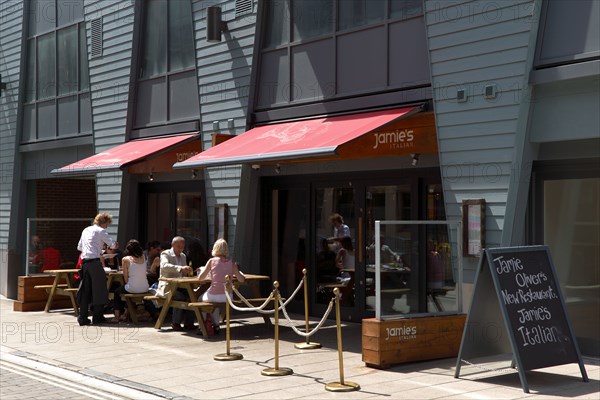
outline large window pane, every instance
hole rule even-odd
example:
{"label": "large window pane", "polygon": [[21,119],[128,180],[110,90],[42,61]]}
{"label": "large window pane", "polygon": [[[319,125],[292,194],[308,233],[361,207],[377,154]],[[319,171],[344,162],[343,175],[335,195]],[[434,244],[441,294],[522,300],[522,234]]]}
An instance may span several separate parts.
{"label": "large window pane", "polygon": [[78,104],[77,95],[64,98],[58,99],[58,136],[67,136],[76,135],[78,132]]}
{"label": "large window pane", "polygon": [[36,43],[35,39],[33,39],[28,41],[27,46],[28,46],[27,63],[27,69],[25,99],[26,102],[32,101],[36,99]]}
{"label": "large window pane", "polygon": [[549,247],[561,287],[564,294],[566,305],[579,346],[583,354],[599,357],[600,353],[600,208],[600,178],[581,179],[549,180],[544,182],[543,192],[544,210],[544,241]]}
{"label": "large window pane", "polygon": [[56,136],[56,108],[55,99],[50,101],[41,103],[38,103],[38,140],[50,139],[54,139]]}
{"label": "large window pane", "polygon": [[339,29],[342,30],[364,25],[380,22],[383,20],[387,1],[385,0],[339,0],[338,3],[339,25]]}
{"label": "large window pane", "polygon": [[161,77],[156,79],[139,82],[138,87],[138,96],[136,116],[136,126],[141,127],[148,126],[157,123],[165,123],[167,119],[166,109],[167,91],[165,79]]}
{"label": "large window pane", "polygon": [[264,48],[273,47],[289,42],[289,22],[290,24],[288,4],[286,0],[270,0],[266,2],[267,12],[267,22],[265,26]]}
{"label": "large window pane", "polygon": [[144,33],[144,44],[142,64],[142,77],[147,77],[163,73],[165,73],[167,68],[166,57],[167,41],[166,43],[167,27],[167,3],[163,0],[148,0],[146,3],[146,17]]}
{"label": "large window pane", "polygon": [[57,31],[58,53],[58,95],[73,93],[77,92],[78,88],[77,78],[78,54],[77,56],[78,40],[78,29],[76,25]]}
{"label": "large window pane", "polygon": [[404,19],[414,17],[423,14],[422,7],[422,0],[405,0],[401,1],[390,1],[390,18],[402,18]]}
{"label": "large window pane", "polygon": [[188,119],[199,116],[199,104],[197,80],[195,71],[182,72],[184,73],[174,74],[169,76],[169,120],[179,120]]}
{"label": "large window pane", "polygon": [[292,15],[293,21],[293,40],[295,41],[323,35],[332,32],[333,24],[333,5],[332,0],[295,0],[293,3],[293,11]]}
{"label": "large window pane", "polygon": [[32,36],[47,32],[55,28],[56,24],[56,9],[55,0],[29,0],[29,35]]}
{"label": "large window pane", "polygon": [[80,90],[89,90],[89,71],[88,64],[87,41],[85,25],[83,23],[79,25],[79,78]]}
{"label": "large window pane", "polygon": [[172,71],[194,66],[195,56],[195,50],[193,34],[191,10],[191,4],[188,0],[170,1],[169,4],[169,70]]}
{"label": "large window pane", "polygon": [[83,19],[83,0],[57,0],[57,13],[58,27],[63,26],[79,21]]}
{"label": "large window pane", "polygon": [[23,108],[23,119],[22,138],[22,142],[27,142],[36,140],[36,107],[35,103],[30,105],[25,105]]}
{"label": "large window pane", "polygon": [[55,46],[54,33],[42,36],[37,39],[38,45],[37,58],[38,86],[37,91],[39,100],[40,99],[56,96],[56,78],[55,73],[56,67]]}
{"label": "large window pane", "polygon": [[79,100],[79,116],[80,120],[79,133],[88,133],[92,131],[91,112],[91,106],[90,95],[91,94],[88,93],[80,95]]}

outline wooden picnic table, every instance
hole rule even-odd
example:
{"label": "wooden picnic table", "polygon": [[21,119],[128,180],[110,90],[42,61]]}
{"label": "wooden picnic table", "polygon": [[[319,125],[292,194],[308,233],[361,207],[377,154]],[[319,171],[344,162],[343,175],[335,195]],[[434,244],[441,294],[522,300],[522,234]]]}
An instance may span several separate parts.
{"label": "wooden picnic table", "polygon": [[[210,283],[210,280],[200,280],[196,277],[163,278],[159,279],[170,283],[170,291],[164,299],[162,309],[154,328],[160,330],[170,307],[194,311],[199,324],[199,329],[204,337],[208,337],[204,319],[201,311],[204,306],[207,312],[215,307],[214,303],[202,302],[196,302],[197,294],[194,289],[200,285]],[[270,276],[262,275],[244,274],[245,282],[239,282],[234,279],[234,284],[236,287],[243,285],[250,287],[253,296],[260,297],[260,281],[266,280],[270,280]],[[172,298],[179,288],[183,288],[187,291],[190,301],[177,301]],[[270,324],[270,320],[268,316],[264,316],[265,322]],[[197,303],[191,307],[190,303]]]}
{"label": "wooden picnic table", "polygon": [[[81,269],[59,269],[55,270],[47,270],[43,272],[55,276],[52,285],[38,285],[33,288],[40,289],[44,289],[49,293],[47,302],[45,308],[45,312],[49,312],[55,296],[60,295],[69,297],[76,316],[80,315],[76,299],[76,294],[79,288],[73,286],[74,276],[76,274],[81,273]],[[107,287],[109,290],[114,282],[119,282],[124,285],[124,279],[122,271],[106,271],[107,277]],[[61,283],[62,280],[66,283]]]}
{"label": "wooden picnic table", "polygon": [[[37,289],[46,289],[49,293],[47,301],[44,312],[50,312],[51,307],[54,296],[59,295],[68,296],[70,299],[76,316],[80,315],[79,314],[76,299],[77,288],[72,286],[73,275],[81,271],[78,269],[60,269],[56,270],[47,270],[43,272],[54,275],[54,280],[52,285],[40,285],[33,287]],[[65,280],[65,284],[60,284],[61,280]]]}

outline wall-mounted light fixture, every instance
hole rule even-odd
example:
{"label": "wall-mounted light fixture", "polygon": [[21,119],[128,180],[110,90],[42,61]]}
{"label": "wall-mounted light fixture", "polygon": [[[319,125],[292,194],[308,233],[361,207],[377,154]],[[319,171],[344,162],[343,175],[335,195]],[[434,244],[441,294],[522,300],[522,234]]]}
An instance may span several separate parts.
{"label": "wall-mounted light fixture", "polygon": [[212,43],[221,42],[221,33],[228,30],[226,22],[222,21],[221,16],[221,8],[217,6],[208,6],[207,9],[207,41]]}
{"label": "wall-mounted light fixture", "polygon": [[149,181],[153,181],[154,179],[153,173],[151,171],[148,177]]}
{"label": "wall-mounted light fixture", "polygon": [[412,166],[417,166],[419,159],[419,153],[413,153],[415,154],[411,154],[412,160]]}
{"label": "wall-mounted light fixture", "polygon": [[281,170],[281,168],[280,164],[276,164],[275,167],[275,169],[274,169],[277,174],[280,174]]}
{"label": "wall-mounted light fixture", "polygon": [[197,171],[196,169],[192,169],[192,171],[191,178],[194,179],[197,177]]}

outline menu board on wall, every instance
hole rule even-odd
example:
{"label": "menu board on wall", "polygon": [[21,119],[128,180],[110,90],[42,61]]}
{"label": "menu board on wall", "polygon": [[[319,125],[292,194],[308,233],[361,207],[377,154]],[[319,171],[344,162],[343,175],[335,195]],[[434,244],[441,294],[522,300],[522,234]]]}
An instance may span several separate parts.
{"label": "menu board on wall", "polygon": [[[458,360],[455,378],[459,375],[461,361],[471,357],[495,354],[512,350],[524,391],[528,392],[524,371],[565,364],[579,363],[583,379],[587,382],[587,376],[571,326],[567,316],[560,288],[547,246],[527,246],[521,247],[486,249],[480,260],[471,307],[467,319]],[[487,327],[487,331],[480,335],[476,332],[468,332],[468,326]],[[489,326],[494,326],[499,330],[494,334],[490,335]]]}

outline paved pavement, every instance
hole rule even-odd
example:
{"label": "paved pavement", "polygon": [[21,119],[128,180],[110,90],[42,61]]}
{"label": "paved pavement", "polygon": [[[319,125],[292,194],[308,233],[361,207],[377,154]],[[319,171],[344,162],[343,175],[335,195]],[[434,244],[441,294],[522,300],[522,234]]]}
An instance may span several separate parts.
{"label": "paved pavement", "polygon": [[[220,362],[213,359],[213,355],[225,352],[224,331],[217,337],[206,340],[194,333],[172,331],[169,327],[157,332],[149,323],[137,327],[129,324],[79,327],[71,311],[37,312],[12,312],[12,302],[3,298],[0,302],[2,381],[2,398],[23,392],[30,382],[23,379],[24,369],[35,370],[37,378],[62,379],[62,383],[70,382],[75,389],[99,391],[80,394],[86,398],[107,395],[111,398],[227,399],[232,398],[257,399],[519,399],[527,398],[544,399],[552,398],[600,399],[600,362],[585,358],[590,383],[582,383],[578,364],[556,366],[526,373],[531,393],[523,393],[517,373],[506,370],[511,361],[501,356],[488,359],[484,368],[500,370],[488,371],[469,365],[462,366],[460,379],[454,379],[455,358],[408,364],[384,370],[367,368],[361,360],[360,324],[343,323],[343,356],[345,380],[361,384],[361,391],[334,394],[325,390],[325,383],[339,381],[339,373],[335,323],[329,320],[311,340],[322,343],[323,348],[316,350],[296,350],[293,345],[303,340],[283,323],[280,331],[279,366],[293,369],[294,375],[279,377],[268,377],[261,374],[262,369],[274,367],[274,351],[273,330],[266,327],[259,316],[241,314],[233,325],[231,351],[241,353],[245,359],[238,361]],[[56,384],[36,381],[30,394],[18,398],[36,398],[40,390],[46,390],[44,398],[79,398],[72,388],[56,391]],[[39,384],[51,385],[51,389],[37,389]]]}

